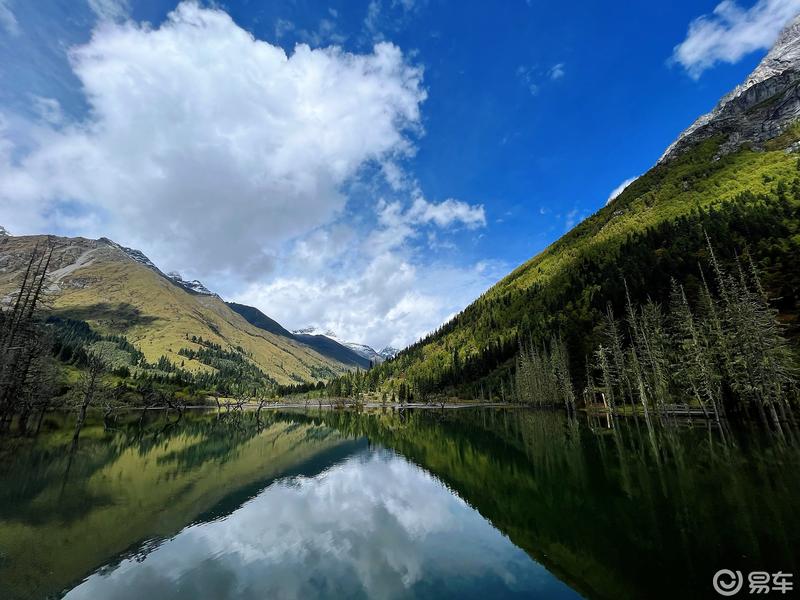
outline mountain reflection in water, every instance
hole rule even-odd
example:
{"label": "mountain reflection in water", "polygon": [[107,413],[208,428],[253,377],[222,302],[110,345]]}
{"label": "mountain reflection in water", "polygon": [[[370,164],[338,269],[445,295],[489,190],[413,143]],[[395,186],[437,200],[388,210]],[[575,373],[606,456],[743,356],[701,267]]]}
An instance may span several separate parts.
{"label": "mountain reflection in water", "polygon": [[446,411],[268,413],[258,421],[253,414],[157,416],[104,428],[100,423],[86,428],[75,456],[68,456],[69,423],[50,422],[50,432],[31,442],[17,440],[0,455],[0,598],[32,598],[64,595],[68,598],[460,597],[627,598],[705,597],[711,592],[711,576],[719,568],[796,572],[800,520],[793,506],[800,490],[797,451],[790,445],[751,436],[737,444],[723,444],[712,430],[684,429],[647,434],[632,423],[618,423],[614,429],[555,413],[494,409]]}
{"label": "mountain reflection in water", "polygon": [[111,572],[95,574],[65,597],[70,598],[184,598],[346,597],[393,598],[413,595],[432,597],[476,597],[487,590],[529,597],[532,593],[570,597],[570,591],[490,525],[479,514],[423,470],[388,451],[376,449],[358,453],[314,477],[292,477],[279,480],[225,518],[188,527],[142,559],[127,559]]}

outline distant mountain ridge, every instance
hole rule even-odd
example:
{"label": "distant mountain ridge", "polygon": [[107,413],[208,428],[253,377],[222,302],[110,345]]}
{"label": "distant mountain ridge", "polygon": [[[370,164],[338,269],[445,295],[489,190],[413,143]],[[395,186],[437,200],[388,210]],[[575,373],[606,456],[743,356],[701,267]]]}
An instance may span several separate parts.
{"label": "distant mountain ridge", "polygon": [[362,343],[346,341],[340,338],[336,333],[331,330],[325,330],[310,325],[309,327],[293,330],[293,333],[299,335],[324,336],[349,348],[361,356],[372,362],[372,364],[378,364],[386,360],[393,358],[400,351],[390,346],[387,346],[378,351],[368,345]]}
{"label": "distant mountain ridge", "polygon": [[253,325],[271,333],[299,341],[313,348],[322,354],[343,363],[365,369],[371,366],[370,359],[357,352],[329,336],[317,334],[311,329],[290,332],[273,319],[254,307],[233,302],[228,302],[227,305]]}

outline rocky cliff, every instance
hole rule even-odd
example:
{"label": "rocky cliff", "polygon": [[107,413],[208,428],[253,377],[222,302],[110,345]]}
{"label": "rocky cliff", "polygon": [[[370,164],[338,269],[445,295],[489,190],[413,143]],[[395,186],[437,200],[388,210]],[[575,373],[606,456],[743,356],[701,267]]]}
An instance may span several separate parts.
{"label": "rocky cliff", "polygon": [[670,145],[660,159],[659,163],[668,162],[695,144],[716,136],[723,136],[718,155],[730,153],[745,145],[757,150],[763,149],[763,144],[785,132],[800,116],[800,15],[783,30],[773,47],[746,80],[721,99],[711,112],[700,117]]}

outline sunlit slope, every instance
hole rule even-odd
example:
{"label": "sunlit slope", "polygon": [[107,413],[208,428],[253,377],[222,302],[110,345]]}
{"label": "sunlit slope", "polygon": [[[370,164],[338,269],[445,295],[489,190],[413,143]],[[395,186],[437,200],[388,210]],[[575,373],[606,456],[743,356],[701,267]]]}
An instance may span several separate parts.
{"label": "sunlit slope", "polygon": [[758,262],[771,296],[784,299],[779,307],[792,335],[795,331],[799,280],[795,261],[800,257],[800,184],[798,155],[788,148],[800,138],[797,125],[759,151],[747,149],[719,157],[719,139],[709,139],[668,162],[656,166],[626,189],[623,194],[496,284],[438,332],[407,350],[386,367],[394,376],[420,380],[450,367],[454,351],[458,353],[463,364],[492,344],[514,345],[518,336],[540,338],[561,332],[580,353],[591,352],[592,336],[603,317],[607,300],[621,313],[625,278],[636,301],[642,301],[650,296],[660,301],[669,288],[669,276],[689,282],[698,275],[697,264],[705,260],[705,230],[722,254],[748,248]]}
{"label": "sunlit slope", "polygon": [[409,377],[418,389],[439,389],[487,377],[490,390],[508,384],[508,370],[522,338],[540,344],[555,334],[565,339],[579,371],[598,343],[597,331],[609,303],[618,316],[625,310],[625,283],[634,303],[666,300],[672,277],[684,284],[689,295],[698,290],[698,264],[707,264],[707,236],[724,262],[733,260],[736,253],[748,252],[761,272],[766,289],[776,299],[781,318],[789,325],[789,336],[799,338],[797,323],[800,277],[797,262],[800,252],[800,159],[800,16],[783,29],[771,50],[744,81],[721,99],[710,113],[701,116],[670,145],[657,164],[616,198],[533,258],[520,266],[439,331],[407,350],[395,361],[384,367],[386,377]]}
{"label": "sunlit slope", "polygon": [[[102,334],[123,334],[142,351],[150,362],[156,362],[162,355],[192,371],[211,368],[178,355],[180,348],[198,348],[189,340],[194,335],[228,348],[240,346],[264,372],[283,384],[324,379],[346,370],[347,366],[324,356],[290,338],[283,337],[253,326],[232,310],[217,296],[192,293],[176,285],[156,270],[131,258],[120,249],[104,241],[79,238],[51,238],[56,243],[46,301],[54,313],[86,321]],[[18,286],[32,249],[46,240],[45,236],[0,237],[0,297],[8,298]]]}
{"label": "sunlit slope", "polygon": [[746,191],[756,195],[767,194],[776,187],[774,181],[793,177],[797,170],[797,156],[779,149],[771,152],[757,152],[745,151],[713,161],[717,145],[712,141],[679,158],[675,163],[656,167],[632,184],[614,201],[580,224],[542,252],[516,269],[489,292],[488,296],[493,297],[513,288],[525,289],[535,283],[546,283],[561,271],[576,265],[582,256],[593,252],[613,250],[621,244],[629,233],[646,229],[667,220],[673,220],[701,207],[725,209],[728,202]]}

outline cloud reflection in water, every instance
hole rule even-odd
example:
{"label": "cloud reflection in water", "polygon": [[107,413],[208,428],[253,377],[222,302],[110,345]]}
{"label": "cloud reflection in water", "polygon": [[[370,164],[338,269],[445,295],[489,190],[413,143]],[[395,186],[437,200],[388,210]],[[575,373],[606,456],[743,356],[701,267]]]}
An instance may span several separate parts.
{"label": "cloud reflection in water", "polygon": [[373,450],[352,457],[314,477],[289,478],[276,482],[224,519],[190,526],[141,559],[125,559],[116,568],[99,570],[66,596],[70,600],[86,598],[149,599],[367,597],[372,598],[513,596],[576,597],[574,593],[526,555],[467,504],[424,470],[385,450]]}

